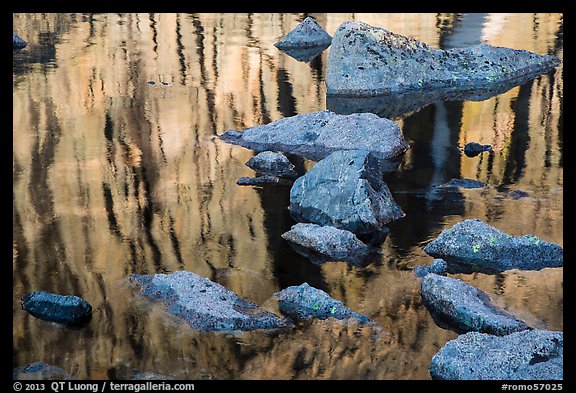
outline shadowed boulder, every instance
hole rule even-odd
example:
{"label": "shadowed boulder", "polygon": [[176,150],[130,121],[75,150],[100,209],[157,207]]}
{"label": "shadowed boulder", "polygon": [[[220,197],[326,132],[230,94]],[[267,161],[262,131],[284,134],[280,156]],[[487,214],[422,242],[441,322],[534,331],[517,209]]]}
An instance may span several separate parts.
{"label": "shadowed boulder", "polygon": [[381,230],[383,226],[405,216],[405,214],[397,204],[378,170],[378,162],[365,150],[336,151],[319,162],[304,175],[296,180],[290,191],[290,211],[293,218],[300,222],[307,222],[325,226],[331,226],[358,234],[368,234]]}
{"label": "shadowed boulder", "polygon": [[22,308],[33,316],[43,320],[59,323],[73,327],[79,326],[91,320],[92,313],[92,307],[87,301],[77,296],[69,296],[49,293],[42,291],[28,293],[22,300]]}
{"label": "shadowed boulder", "polygon": [[299,49],[315,47],[326,47],[330,45],[332,38],[312,17],[307,17],[284,37],[274,44],[278,48],[283,50],[297,48]]}
{"label": "shadowed boulder", "polygon": [[440,321],[441,327],[446,326],[455,327],[459,332],[477,331],[497,335],[504,335],[519,331],[530,329],[528,325],[494,305],[486,293],[460,280],[430,273],[423,278],[421,285],[421,292],[424,303],[436,319]]}
{"label": "shadowed boulder", "polygon": [[227,331],[242,330],[246,331],[260,329],[282,328],[292,326],[289,321],[264,310],[255,304],[242,299],[221,285],[206,278],[187,271],[178,271],[170,274],[138,275],[132,275],[132,280],[142,287],[142,294],[162,301],[168,308],[168,312],[186,320],[193,328],[203,331]]}
{"label": "shadowed boulder", "polygon": [[488,273],[494,273],[513,269],[526,270],[540,270],[547,267],[563,267],[563,249],[559,245],[547,242],[531,234],[516,237],[505,233],[477,219],[460,221],[451,228],[443,230],[437,238],[426,245],[423,250],[429,255],[436,258],[441,258],[448,262],[449,270],[451,264],[464,265],[472,271],[478,271]]}
{"label": "shadowed boulder", "polygon": [[519,50],[482,44],[466,48],[460,48],[447,50],[433,49],[423,42],[357,21],[349,21],[340,25],[334,35],[328,57],[326,78],[327,94],[346,96],[371,96],[415,90],[423,90],[443,88],[461,89],[488,88],[502,84],[514,79],[529,76],[533,77],[551,70],[559,64],[560,60],[553,56],[536,54],[523,50]]}
{"label": "shadowed boulder", "polygon": [[495,336],[483,333],[473,332],[466,333],[447,343],[433,356],[429,368],[430,374],[433,379],[444,380],[532,380],[539,381],[563,379],[563,332],[559,331],[535,330],[529,330],[510,334],[505,336]]}

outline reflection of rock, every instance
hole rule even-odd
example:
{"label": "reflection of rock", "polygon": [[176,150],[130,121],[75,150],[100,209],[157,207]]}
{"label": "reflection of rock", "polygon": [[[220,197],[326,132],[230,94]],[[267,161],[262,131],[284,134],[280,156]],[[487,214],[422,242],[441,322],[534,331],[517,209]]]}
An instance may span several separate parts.
{"label": "reflection of rock", "polygon": [[503,336],[495,336],[483,333],[471,332],[462,335],[444,345],[433,357],[429,368],[432,379],[451,380],[563,380],[563,332],[542,330],[528,330]]}
{"label": "reflection of rock", "polygon": [[187,271],[178,271],[171,274],[137,275],[131,276],[142,288],[142,293],[147,296],[162,300],[168,307],[169,312],[187,321],[193,328],[203,331],[224,331],[280,328],[289,326],[290,322],[264,310],[255,304],[245,301],[221,285],[206,278]]}
{"label": "reflection of rock", "polygon": [[313,318],[324,319],[330,318],[341,319],[357,318],[362,323],[370,322],[370,319],[360,314],[353,312],[338,301],[332,298],[322,290],[312,287],[305,282],[299,286],[291,286],[275,294],[275,297],[279,299],[279,306],[281,311],[294,319],[305,320]]}
{"label": "reflection of rock", "polygon": [[484,152],[488,151],[492,151],[492,146],[490,145],[483,145],[476,142],[469,142],[464,146],[463,151],[467,157],[474,157]]}
{"label": "reflection of rock", "polygon": [[438,185],[435,187],[442,188],[466,188],[470,189],[477,188],[481,188],[486,186],[486,183],[477,180],[464,178],[460,179],[455,179],[455,178],[444,184]]}
{"label": "reflection of rock", "polygon": [[291,180],[280,178],[276,176],[264,175],[265,176],[260,176],[252,178],[253,177],[242,177],[238,179],[236,183],[239,185],[260,186],[271,185],[289,185],[292,183]]}
{"label": "reflection of rock", "polygon": [[323,52],[330,44],[326,44],[326,45],[307,48],[286,48],[282,49],[282,51],[297,60],[305,63],[309,62],[315,58]]}
{"label": "reflection of rock", "polygon": [[434,317],[445,322],[447,326],[452,326],[463,332],[476,331],[497,335],[504,335],[531,328],[528,325],[494,305],[486,293],[460,280],[431,273],[425,276],[421,284],[421,293],[424,302]]}
{"label": "reflection of rock", "polygon": [[440,275],[446,275],[447,265],[445,261],[441,259],[435,259],[432,264],[428,265],[424,265],[418,266],[413,270],[417,277],[424,277],[430,273],[434,273]]}
{"label": "reflection of rock", "polygon": [[77,296],[69,296],[54,294],[42,291],[28,293],[22,300],[22,308],[35,317],[45,320],[72,326],[78,326],[89,321],[92,315],[92,308],[90,304],[83,299]]}
{"label": "reflection of rock", "polygon": [[274,44],[278,49],[295,48],[299,48],[299,49],[311,47],[326,46],[330,45],[332,38],[312,17],[306,17],[304,21],[299,24],[284,37]]}
{"label": "reflection of rock", "polygon": [[290,213],[297,221],[314,223],[322,226],[327,225],[347,230],[356,234],[366,234],[380,230],[385,225],[406,215],[395,201],[390,191],[378,172],[378,162],[365,150],[336,151],[319,162],[304,175],[296,180],[290,191]]}
{"label": "reflection of rock", "polygon": [[298,173],[295,171],[295,167],[284,154],[268,151],[264,151],[251,158],[246,163],[246,165],[255,171],[259,175],[267,175],[292,178],[298,177]]}
{"label": "reflection of rock", "polygon": [[481,44],[467,48],[444,50],[432,49],[426,44],[417,40],[390,32],[385,29],[371,26],[362,22],[348,21],[339,26],[333,38],[330,52],[328,56],[326,80],[328,95],[367,96],[401,92],[409,90],[423,90],[450,87],[460,89],[485,88],[498,85],[504,82],[530,74],[534,76],[549,71],[558,65],[560,60],[553,56],[536,54],[523,50],[518,50]]}
{"label": "reflection of rock", "polygon": [[29,44],[25,41],[15,33],[13,33],[13,48],[23,48]]}
{"label": "reflection of rock", "polygon": [[63,369],[43,362],[35,362],[24,366],[13,369],[13,380],[68,380],[75,379],[73,376]]}
{"label": "reflection of rock", "polygon": [[288,152],[318,161],[335,151],[342,150],[363,149],[373,152],[375,156],[383,160],[393,160],[401,156],[409,147],[399,127],[393,122],[373,114],[361,114],[341,115],[325,110],[283,118],[268,124],[249,128],[241,132],[229,131],[220,136],[221,140],[248,148],[261,151],[270,150]]}
{"label": "reflection of rock", "polygon": [[515,200],[525,197],[529,196],[529,193],[525,191],[518,189],[517,190],[513,190],[508,192],[508,197]]}
{"label": "reflection of rock", "polygon": [[287,232],[282,234],[282,238],[288,241],[294,250],[300,254],[310,258],[313,263],[318,264],[330,261],[345,261],[358,266],[366,266],[371,252],[370,248],[362,242],[352,233],[348,231],[335,228],[331,226],[321,226],[314,224],[297,223]]}
{"label": "reflection of rock", "polygon": [[448,262],[449,272],[451,263],[469,266],[473,271],[495,272],[513,269],[528,270],[538,270],[548,267],[559,267],[563,265],[563,248],[556,244],[547,242],[535,236],[528,234],[516,237],[507,234],[477,219],[460,221],[451,228],[443,230],[438,237],[424,247],[424,251],[431,256],[444,259]]}

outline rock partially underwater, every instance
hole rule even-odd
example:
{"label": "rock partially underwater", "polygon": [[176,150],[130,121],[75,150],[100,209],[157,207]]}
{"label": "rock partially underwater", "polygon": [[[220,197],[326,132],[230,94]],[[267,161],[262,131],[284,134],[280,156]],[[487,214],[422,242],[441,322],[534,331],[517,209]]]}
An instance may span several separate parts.
{"label": "rock partially underwater", "polygon": [[462,149],[465,155],[469,157],[474,157],[484,152],[489,152],[493,151],[492,146],[490,145],[483,145],[479,143],[475,142],[470,142],[466,144],[465,145]]}
{"label": "rock partially underwater", "polygon": [[312,17],[307,17],[284,37],[274,44],[278,48],[283,50],[286,49],[299,49],[317,47],[326,47],[330,45],[332,38]]}
{"label": "rock partially underwater", "polygon": [[87,301],[77,296],[73,296],[54,294],[42,291],[36,291],[28,294],[22,299],[22,308],[32,315],[40,319],[71,326],[79,326],[91,320],[92,313],[92,307]]}
{"label": "rock partially underwater", "polygon": [[464,178],[460,179],[453,178],[448,182],[444,184],[438,185],[435,187],[440,188],[465,188],[467,189],[482,188],[488,185],[484,182],[477,180]]}
{"label": "rock partially underwater", "polygon": [[439,380],[532,380],[536,381],[557,380],[563,380],[563,332],[542,330],[527,330],[503,336],[496,336],[484,333],[470,332],[459,336],[455,339],[450,341],[433,356],[429,368],[431,378]]}
{"label": "rock partially underwater", "polygon": [[553,56],[536,54],[523,50],[519,50],[482,44],[466,48],[460,48],[447,50],[433,49],[423,42],[357,21],[349,21],[340,25],[334,35],[328,57],[326,80],[328,95],[352,96],[371,96],[409,91],[443,88],[462,89],[489,88],[518,78],[533,77],[551,70],[559,64],[560,60]]}
{"label": "rock partially underwater", "polygon": [[161,300],[167,307],[168,312],[185,320],[194,328],[203,331],[229,331],[240,330],[247,331],[259,329],[283,328],[291,326],[291,322],[264,310],[259,306],[241,298],[221,285],[206,278],[187,271],[178,271],[170,274],[138,275],[132,275],[132,279],[141,287],[144,295]]}
{"label": "rock partially underwater", "polygon": [[417,277],[421,278],[431,273],[434,273],[440,275],[446,275],[447,271],[447,264],[444,260],[440,259],[435,259],[432,264],[428,265],[422,265],[418,266],[413,270]]}
{"label": "rock partially underwater", "polygon": [[236,183],[243,186],[257,186],[278,185],[288,185],[293,184],[291,180],[286,179],[275,176],[267,175],[252,177],[242,177],[238,179]]}
{"label": "rock partially underwater", "polygon": [[443,230],[437,238],[426,245],[423,250],[429,255],[436,258],[441,258],[448,262],[450,273],[450,265],[453,264],[459,267],[461,272],[480,271],[478,272],[493,273],[514,269],[525,270],[539,270],[549,267],[563,267],[563,249],[559,245],[547,242],[531,234],[516,237],[505,233],[477,219],[460,221],[451,228]]}
{"label": "rock partially underwater", "polygon": [[281,177],[294,178],[298,177],[298,173],[296,172],[295,167],[283,154],[270,151],[264,151],[254,156],[247,161],[246,165],[255,171],[259,176],[266,175]]}

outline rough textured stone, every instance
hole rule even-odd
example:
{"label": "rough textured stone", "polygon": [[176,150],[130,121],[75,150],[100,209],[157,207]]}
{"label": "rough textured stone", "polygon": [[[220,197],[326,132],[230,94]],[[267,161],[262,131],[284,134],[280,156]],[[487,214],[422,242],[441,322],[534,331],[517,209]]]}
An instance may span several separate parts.
{"label": "rough textured stone", "polygon": [[286,320],[264,310],[255,304],[242,299],[221,285],[206,278],[187,271],[178,271],[170,274],[138,275],[132,275],[132,279],[142,287],[142,293],[147,296],[161,300],[168,308],[168,312],[186,320],[193,328],[203,331],[220,331],[249,330],[279,328],[290,326],[290,321]]}
{"label": "rough textured stone", "polygon": [[513,269],[528,270],[538,270],[548,267],[559,267],[563,265],[563,249],[559,245],[547,242],[531,234],[516,237],[507,234],[477,219],[460,221],[451,228],[443,230],[438,237],[424,247],[424,251],[432,257],[445,259],[450,264],[468,265],[473,271],[492,273]]}
{"label": "rough textured stone", "polygon": [[464,178],[460,179],[455,179],[455,178],[450,180],[450,181],[446,183],[441,185],[437,185],[436,187],[443,188],[466,188],[470,189],[477,188],[481,188],[486,186],[486,183],[478,180]]}
{"label": "rough textured stone", "polygon": [[450,341],[433,356],[429,369],[432,379],[448,380],[532,380],[536,381],[557,380],[563,380],[563,331],[529,330],[502,336],[495,336],[483,333],[472,332],[461,335],[455,339]]}
{"label": "rough textured stone", "polygon": [[296,252],[309,258],[313,263],[318,264],[324,263],[330,261],[345,261],[357,266],[365,266],[369,264],[369,259],[374,253],[368,246],[361,241],[352,233],[348,231],[335,228],[331,226],[321,226],[314,224],[299,223],[291,227],[291,230],[281,235],[283,239],[287,240]]}
{"label": "rough textured stone", "polygon": [[442,325],[455,327],[460,332],[477,331],[497,335],[504,335],[519,331],[530,329],[527,324],[494,305],[486,293],[460,280],[431,273],[425,276],[421,283],[421,294],[424,302],[435,318],[442,321]]}
{"label": "rough textured stone", "polygon": [[507,196],[512,199],[516,200],[521,198],[529,196],[529,193],[525,191],[518,189],[517,190],[513,190],[508,192]]}
{"label": "rough textured stone", "polygon": [[290,213],[297,221],[313,223],[324,226],[328,225],[358,234],[365,234],[379,230],[385,225],[406,215],[396,203],[390,191],[377,170],[377,164],[372,156],[365,150],[336,151],[319,162],[304,175],[296,180],[290,191]]}
{"label": "rough textured stone", "polygon": [[22,48],[28,45],[29,44],[15,33],[13,33],[13,48]]}
{"label": "rough textured stone", "polygon": [[35,362],[24,366],[13,369],[13,380],[72,380],[76,379],[64,369],[42,362]]}
{"label": "rough textured stone", "polygon": [[236,183],[239,185],[257,186],[274,185],[289,185],[292,183],[291,180],[280,178],[276,176],[266,175],[255,177],[254,178],[250,177],[242,177],[238,179]]}
{"label": "rough textured stone", "polygon": [[490,145],[483,145],[476,142],[469,142],[463,147],[463,151],[467,157],[474,157],[484,152],[492,151],[492,146]]}
{"label": "rough textured stone", "polygon": [[278,49],[296,48],[305,48],[323,46],[325,47],[331,44],[332,38],[312,17],[307,17],[284,37],[274,44]]}
{"label": "rough textured stone", "polygon": [[424,277],[430,273],[434,273],[440,275],[446,275],[447,269],[447,264],[444,260],[440,259],[435,259],[432,264],[428,265],[424,265],[418,266],[414,269],[414,273],[415,273],[417,277]]}
{"label": "rough textured stone", "polygon": [[504,83],[510,80],[529,75],[533,77],[551,70],[559,64],[560,60],[553,56],[536,54],[523,50],[519,50],[482,44],[466,48],[459,48],[447,50],[433,49],[423,42],[357,21],[348,21],[339,26],[334,35],[327,63],[326,85],[328,95],[365,96],[402,92],[409,90],[423,90],[449,87],[455,89],[486,88]]}
{"label": "rough textured stone", "polygon": [[312,287],[305,282],[299,286],[291,286],[273,295],[279,300],[279,306],[281,311],[292,318],[301,320],[305,320],[313,318],[324,319],[333,318],[342,320],[352,318],[356,318],[362,323],[372,322],[365,316],[352,311],[340,302],[332,298],[325,292],[319,289]]}
{"label": "rough textured stone", "polygon": [[293,178],[298,177],[298,174],[295,170],[295,166],[283,154],[270,151],[264,151],[249,159],[246,163],[246,165],[255,171],[259,176],[264,175]]}
{"label": "rough textured stone", "polygon": [[373,153],[375,157],[384,160],[394,160],[399,158],[409,147],[399,127],[393,122],[370,113],[341,115],[325,110],[280,119],[269,124],[252,127],[240,132],[232,130],[227,132],[220,136],[223,141],[259,151],[271,150],[292,153],[316,161],[321,160],[335,151],[342,150],[364,149]]}
{"label": "rough textured stone", "polygon": [[80,325],[90,320],[92,313],[92,307],[87,301],[77,296],[68,296],[50,293],[42,291],[36,291],[28,294],[22,299],[22,308],[32,315],[40,319],[59,323],[72,326],[76,325]]}

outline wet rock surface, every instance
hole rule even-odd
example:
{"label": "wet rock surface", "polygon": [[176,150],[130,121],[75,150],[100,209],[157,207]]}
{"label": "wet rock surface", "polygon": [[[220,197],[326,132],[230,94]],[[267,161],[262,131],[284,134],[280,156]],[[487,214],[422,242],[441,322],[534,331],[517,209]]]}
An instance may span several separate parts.
{"label": "wet rock surface", "polygon": [[486,183],[478,180],[464,178],[460,179],[454,178],[444,184],[438,185],[435,187],[442,188],[465,188],[469,189],[478,188],[486,187]]}
{"label": "wet rock surface", "polygon": [[428,265],[424,265],[418,266],[414,268],[414,272],[417,277],[424,277],[430,273],[434,273],[440,275],[446,275],[447,271],[447,264],[444,260],[440,259],[435,259],[432,264]]}
{"label": "wet rock surface", "polygon": [[483,145],[476,142],[469,142],[463,147],[463,151],[467,157],[474,157],[484,152],[488,152],[493,151],[492,146],[490,145]]}
{"label": "wet rock surface", "polygon": [[179,271],[169,274],[139,275],[131,275],[132,280],[142,288],[142,294],[162,301],[167,307],[168,312],[185,320],[194,328],[203,331],[225,331],[282,328],[290,326],[290,321],[266,311],[257,305],[241,298],[221,285],[206,278],[188,271]]}
{"label": "wet rock surface", "polygon": [[297,48],[300,49],[314,47],[326,47],[330,45],[332,38],[312,17],[307,17],[284,37],[274,44],[279,49]]}
{"label": "wet rock surface", "polygon": [[54,294],[42,291],[37,291],[27,294],[22,300],[22,308],[33,316],[43,320],[59,323],[73,327],[82,325],[90,320],[92,315],[92,307],[88,302],[78,296],[74,296]]}
{"label": "wet rock surface", "polygon": [[542,330],[528,330],[503,336],[496,336],[483,333],[471,332],[464,334],[449,342],[434,355],[431,361],[429,369],[432,378],[442,380],[535,380],[539,381],[563,379],[563,332]]}
{"label": "wet rock surface", "polygon": [[324,226],[331,226],[358,234],[366,234],[381,230],[383,226],[405,216],[400,206],[395,201],[389,189],[378,170],[378,162],[370,153],[364,150],[350,150],[346,151],[337,151],[319,162],[309,171],[295,181],[290,192],[290,213],[296,221],[312,223]]}
{"label": "wet rock surface", "polygon": [[293,184],[291,180],[269,175],[262,175],[264,176],[250,177],[242,177],[238,179],[236,183],[243,186],[255,186],[278,185],[288,185]]}
{"label": "wet rock surface", "polygon": [[280,153],[268,151],[264,151],[249,159],[246,163],[247,166],[255,171],[259,176],[266,175],[281,177],[293,178],[298,177],[298,173],[296,172],[295,167],[289,160],[287,157]]}
{"label": "wet rock surface", "polygon": [[497,335],[504,335],[519,331],[530,329],[527,324],[494,305],[486,293],[460,280],[431,273],[422,278],[421,291],[423,301],[435,319],[440,321],[440,327],[448,326],[453,327],[459,332],[477,331]]}
{"label": "wet rock surface", "polygon": [[327,94],[347,96],[370,96],[414,90],[423,90],[449,87],[455,89],[488,88],[518,78],[528,76],[534,77],[542,73],[548,72],[559,64],[560,60],[553,56],[536,54],[523,50],[518,50],[482,44],[466,48],[460,48],[447,50],[433,49],[423,42],[357,21],[349,21],[340,25],[334,35],[327,63],[327,72],[326,76]]}
{"label": "wet rock surface", "polygon": [[281,235],[283,239],[287,240],[293,249],[298,253],[309,258],[313,263],[318,264],[324,263],[330,261],[345,261],[357,266],[366,266],[369,262],[369,257],[375,252],[360,240],[352,233],[348,231],[339,229],[329,226],[320,226],[315,224],[303,223],[299,223],[291,227],[291,230]]}
{"label": "wet rock surface", "polygon": [[372,321],[365,316],[352,311],[340,302],[332,298],[325,292],[319,289],[312,287],[308,283],[304,283],[298,286],[291,286],[273,295],[279,300],[279,305],[281,312],[293,318],[299,320],[306,320],[314,318],[323,319],[333,318],[343,320],[351,318],[356,318],[362,323],[367,323]]}
{"label": "wet rock surface", "polygon": [[448,262],[450,268],[450,264],[464,265],[474,271],[493,273],[512,269],[529,270],[538,270],[548,267],[563,267],[563,249],[559,245],[547,242],[533,235],[529,234],[516,237],[505,233],[477,219],[463,220],[450,228],[443,230],[437,238],[425,246],[424,250],[427,254],[436,258],[441,258]]}
{"label": "wet rock surface", "polygon": [[20,37],[15,33],[13,33],[13,48],[23,48],[27,46],[28,44],[27,42]]}
{"label": "wet rock surface", "polygon": [[59,367],[42,362],[35,362],[24,366],[13,369],[13,380],[71,380],[75,379],[72,375],[65,370]]}
{"label": "wet rock surface", "polygon": [[409,147],[399,127],[393,122],[370,113],[343,115],[339,115],[327,110],[287,117],[264,125],[252,127],[240,132],[233,130],[228,131],[220,136],[223,141],[259,151],[269,150],[286,152],[301,156],[315,161],[319,161],[335,151],[361,149],[370,151],[379,159],[392,161],[399,158]]}

